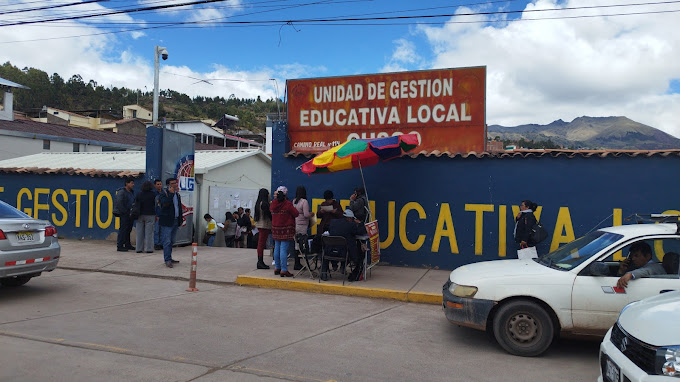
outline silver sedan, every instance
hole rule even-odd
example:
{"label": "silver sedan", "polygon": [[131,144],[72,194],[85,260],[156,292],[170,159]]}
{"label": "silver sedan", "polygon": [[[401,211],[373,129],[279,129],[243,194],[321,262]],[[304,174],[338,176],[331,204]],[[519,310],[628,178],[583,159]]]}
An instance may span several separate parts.
{"label": "silver sedan", "polygon": [[0,200],[0,285],[7,287],[21,286],[26,283],[33,277],[39,276],[42,272],[55,270],[60,256],[60,248],[57,237],[57,229],[48,221],[35,219]]}

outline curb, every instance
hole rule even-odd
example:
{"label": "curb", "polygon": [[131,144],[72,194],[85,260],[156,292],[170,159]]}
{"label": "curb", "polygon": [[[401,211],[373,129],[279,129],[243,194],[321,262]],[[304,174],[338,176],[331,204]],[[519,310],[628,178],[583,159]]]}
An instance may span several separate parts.
{"label": "curb", "polygon": [[329,284],[305,281],[289,280],[282,282],[273,278],[259,277],[243,275],[238,275],[235,283],[240,286],[249,286],[263,288],[277,289],[329,294],[362,297],[388,299],[406,302],[442,305],[442,296],[434,293],[418,292],[413,292],[375,288],[370,288],[347,285],[341,285]]}

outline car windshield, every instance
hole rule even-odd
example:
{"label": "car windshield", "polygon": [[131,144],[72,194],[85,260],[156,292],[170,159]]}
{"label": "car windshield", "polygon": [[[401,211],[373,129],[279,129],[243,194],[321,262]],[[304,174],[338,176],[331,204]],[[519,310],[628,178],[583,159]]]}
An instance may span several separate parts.
{"label": "car windshield", "polygon": [[29,218],[31,217],[13,207],[1,201],[0,202],[0,218]]}
{"label": "car windshield", "polygon": [[600,231],[595,231],[571,242],[552,252],[535,260],[546,266],[557,269],[567,271],[577,266],[598,253],[603,249],[620,240],[624,236],[617,234]]}

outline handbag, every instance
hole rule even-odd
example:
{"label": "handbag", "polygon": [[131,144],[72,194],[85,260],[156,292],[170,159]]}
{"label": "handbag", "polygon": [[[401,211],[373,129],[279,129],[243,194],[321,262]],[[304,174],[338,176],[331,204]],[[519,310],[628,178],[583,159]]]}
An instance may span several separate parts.
{"label": "handbag", "polygon": [[141,214],[140,207],[139,203],[136,200],[135,203],[134,201],[130,210],[130,218],[133,220],[137,220]]}
{"label": "handbag", "polygon": [[317,220],[316,215],[311,215],[309,219],[309,228],[311,228],[317,224]]}
{"label": "handbag", "polygon": [[517,250],[518,259],[533,259],[538,257],[537,252],[535,247],[526,247]]}
{"label": "handbag", "polygon": [[210,235],[206,232],[204,235],[203,240],[202,238],[202,243],[206,245],[210,242],[209,241]]}
{"label": "handbag", "polygon": [[540,222],[537,221],[534,225],[531,230],[531,238],[533,242],[533,243],[537,244],[541,242],[547,238],[548,234]]}

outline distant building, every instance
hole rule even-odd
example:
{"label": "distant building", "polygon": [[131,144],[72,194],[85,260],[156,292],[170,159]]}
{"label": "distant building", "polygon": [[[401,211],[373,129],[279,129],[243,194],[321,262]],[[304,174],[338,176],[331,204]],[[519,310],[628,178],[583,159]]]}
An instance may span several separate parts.
{"label": "distant building", "polygon": [[[235,148],[239,149],[246,148],[261,148],[264,144],[254,140],[248,139],[238,136],[221,133],[199,120],[193,120],[189,121],[166,121],[161,125],[166,129],[178,131],[187,134],[195,135],[197,142],[220,146],[224,148]],[[151,126],[150,122],[147,126]]]}
{"label": "distant building", "polygon": [[486,151],[491,153],[500,152],[504,151],[503,142],[499,141],[491,140],[492,141],[487,141],[487,146]]}
{"label": "distant building", "polygon": [[145,121],[152,121],[153,117],[152,111],[138,105],[124,105],[123,108],[123,119],[139,119]]}

